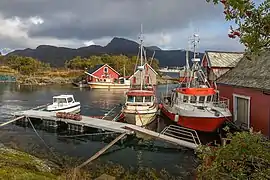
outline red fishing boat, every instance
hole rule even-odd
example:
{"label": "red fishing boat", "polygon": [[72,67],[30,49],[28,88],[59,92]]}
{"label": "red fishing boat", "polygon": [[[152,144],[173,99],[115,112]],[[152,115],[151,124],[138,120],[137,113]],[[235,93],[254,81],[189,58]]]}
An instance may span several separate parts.
{"label": "red fishing boat", "polygon": [[178,87],[171,90],[171,92],[166,94],[162,96],[162,101],[160,105],[161,112],[171,120],[177,123],[178,125],[199,131],[210,132],[214,131],[220,127],[224,122],[226,120],[231,117],[231,113],[228,108],[229,100],[220,98],[218,94],[218,90],[210,86],[210,85],[202,70],[200,64],[199,66],[200,59],[196,57],[196,44],[199,40],[196,40],[197,35],[194,35],[193,44],[194,42],[194,57],[192,60],[193,64],[190,70],[187,60],[186,64],[186,78],[182,79],[182,80]]}

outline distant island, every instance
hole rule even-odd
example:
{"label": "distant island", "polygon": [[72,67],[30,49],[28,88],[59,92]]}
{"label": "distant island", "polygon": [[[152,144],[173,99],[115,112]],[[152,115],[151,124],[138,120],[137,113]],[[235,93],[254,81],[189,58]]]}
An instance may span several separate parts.
{"label": "distant island", "polygon": [[[7,54],[7,56],[15,55],[25,57],[31,57],[40,61],[44,63],[49,63],[53,67],[64,67],[66,61],[68,61],[77,57],[85,58],[89,58],[89,57],[94,55],[99,56],[106,54],[111,55],[124,55],[129,57],[136,56],[138,52],[139,44],[133,41],[123,38],[115,37],[105,46],[93,45],[76,49],[69,48],[63,47],[58,47],[46,45],[39,45],[36,49],[32,49],[28,48],[23,50],[16,50]],[[174,66],[185,66],[185,58],[186,54],[185,50],[163,50],[156,46],[146,47],[147,55],[148,57],[152,57],[155,51],[155,57],[159,62],[159,67]],[[203,53],[198,53],[199,57],[203,58]],[[189,52],[189,56],[191,57],[193,56],[193,52]]]}

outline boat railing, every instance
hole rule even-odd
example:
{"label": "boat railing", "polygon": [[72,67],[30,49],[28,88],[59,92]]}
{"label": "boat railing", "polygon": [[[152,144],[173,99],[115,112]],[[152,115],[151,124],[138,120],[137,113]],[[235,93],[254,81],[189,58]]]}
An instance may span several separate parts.
{"label": "boat railing", "polygon": [[169,125],[162,130],[161,134],[162,134],[175,138],[187,141],[193,143],[197,145],[201,145],[201,142],[199,137],[196,131],[192,129],[187,128],[175,125]]}
{"label": "boat railing", "polygon": [[221,108],[227,109],[228,107],[229,109],[229,99],[224,97],[219,97],[219,100],[217,101],[213,101],[214,106]]}

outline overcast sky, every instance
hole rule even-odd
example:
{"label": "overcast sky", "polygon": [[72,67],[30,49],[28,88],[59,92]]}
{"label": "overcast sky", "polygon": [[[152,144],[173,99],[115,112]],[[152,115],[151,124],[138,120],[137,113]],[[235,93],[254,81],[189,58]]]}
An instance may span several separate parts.
{"label": "overcast sky", "polygon": [[215,6],[206,2],[205,0],[0,0],[0,49],[11,49],[34,48],[41,44],[70,47],[74,48],[94,44],[106,45],[114,36],[136,40],[140,31],[140,25],[142,22],[144,29],[144,37],[146,45],[156,45],[163,49],[186,49],[188,45],[188,38],[194,32],[199,33],[201,41],[199,46],[201,51],[208,50],[216,50],[239,51],[243,50],[243,46],[236,40],[229,39],[227,35],[229,24],[224,21],[223,8],[221,5]]}

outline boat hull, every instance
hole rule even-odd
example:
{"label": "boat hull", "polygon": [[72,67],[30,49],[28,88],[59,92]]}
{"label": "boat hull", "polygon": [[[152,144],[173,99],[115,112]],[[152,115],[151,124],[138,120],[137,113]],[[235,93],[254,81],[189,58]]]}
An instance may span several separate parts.
{"label": "boat hull", "polygon": [[68,107],[56,109],[51,110],[53,109],[46,109],[46,111],[53,112],[61,112],[72,113],[76,114],[74,113],[80,113],[80,110],[81,106],[80,105],[76,105],[78,106]]}
{"label": "boat hull", "polygon": [[206,117],[208,116],[202,117],[190,116],[186,116],[179,114],[178,116],[178,114],[168,110],[165,106],[161,105],[160,108],[162,113],[171,120],[178,124],[179,125],[188,128],[204,132],[212,132],[218,129],[218,128],[229,118],[225,116],[213,117]]}
{"label": "boat hull", "polygon": [[130,124],[133,124],[139,126],[145,126],[149,124],[154,121],[156,117],[156,113],[139,114],[137,113],[124,113],[125,119],[126,122]]}
{"label": "boat hull", "polygon": [[130,87],[130,85],[128,84],[120,84],[114,83],[116,84],[112,83],[88,83],[89,87],[92,89],[129,89]]}

